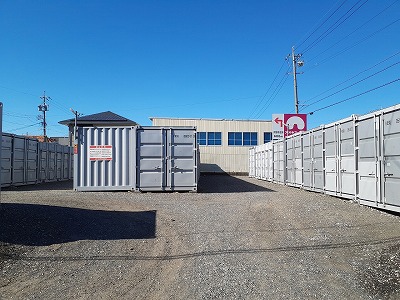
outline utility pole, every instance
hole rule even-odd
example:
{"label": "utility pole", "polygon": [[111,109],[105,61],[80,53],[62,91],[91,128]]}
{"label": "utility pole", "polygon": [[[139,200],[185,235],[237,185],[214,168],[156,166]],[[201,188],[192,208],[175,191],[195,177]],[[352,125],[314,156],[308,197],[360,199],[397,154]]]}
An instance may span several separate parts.
{"label": "utility pole", "polygon": [[74,121],[74,132],[72,137],[71,135],[70,142],[71,145],[69,146],[72,146],[72,141],[75,145],[76,144],[77,134],[77,119],[79,115],[80,117],[80,114],[76,111],[71,108],[70,109],[70,110],[74,115],[75,116]]}
{"label": "utility pole", "polygon": [[302,56],[302,54],[295,54],[295,50],[293,45],[291,55],[289,55],[292,59],[293,72],[294,86],[294,95],[295,111],[297,115],[298,113],[299,104],[298,100],[297,81],[297,74],[301,74],[299,73],[297,73],[297,66],[299,66],[300,67],[304,65],[304,61],[299,60]]}
{"label": "utility pole", "polygon": [[48,95],[47,97],[44,90],[43,96],[39,97],[42,99],[43,99],[43,103],[38,106],[38,110],[42,112],[43,113],[42,120],[43,132],[44,142],[48,141],[47,140],[46,127],[47,126],[46,119],[46,113],[48,110],[48,106],[46,103],[47,100],[52,98],[48,97]]}

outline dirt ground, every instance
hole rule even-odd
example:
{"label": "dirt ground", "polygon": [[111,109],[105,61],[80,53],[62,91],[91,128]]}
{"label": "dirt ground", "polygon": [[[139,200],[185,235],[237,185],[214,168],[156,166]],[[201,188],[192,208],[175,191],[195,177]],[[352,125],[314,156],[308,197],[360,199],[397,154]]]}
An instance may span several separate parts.
{"label": "dirt ground", "polygon": [[0,229],[0,299],[400,299],[400,215],[366,207],[350,201],[244,177],[218,176],[201,176],[198,193],[73,192],[71,182],[59,182],[32,186],[11,188],[1,191]]}

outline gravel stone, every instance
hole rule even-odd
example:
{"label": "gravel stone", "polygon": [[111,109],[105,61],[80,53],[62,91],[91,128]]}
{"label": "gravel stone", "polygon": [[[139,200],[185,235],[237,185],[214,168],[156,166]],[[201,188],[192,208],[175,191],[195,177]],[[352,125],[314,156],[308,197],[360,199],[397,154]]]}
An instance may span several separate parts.
{"label": "gravel stone", "polygon": [[0,229],[0,299],[230,299],[400,299],[400,214],[365,207],[351,201],[240,176],[204,175],[200,179],[198,193],[76,192],[72,190],[72,182],[57,182],[1,190]]}

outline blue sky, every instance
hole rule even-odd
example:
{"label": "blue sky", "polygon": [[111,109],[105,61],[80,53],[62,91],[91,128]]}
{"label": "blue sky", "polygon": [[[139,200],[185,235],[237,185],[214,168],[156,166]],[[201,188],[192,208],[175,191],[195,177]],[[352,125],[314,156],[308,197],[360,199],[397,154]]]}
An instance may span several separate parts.
{"label": "blue sky", "polygon": [[[400,78],[400,1],[385,0],[294,1],[290,0],[262,1],[174,0],[118,1],[82,1],[74,0],[42,1],[2,0],[0,4],[0,31],[1,45],[0,100],[4,104],[3,131],[18,134],[40,135],[41,131],[38,108],[44,90],[50,98],[47,116],[48,136],[65,136],[68,129],[57,122],[73,117],[70,107],[86,115],[109,110],[145,125],[151,125],[149,116],[270,120],[273,113],[294,113],[293,86],[290,63],[284,59],[295,45],[296,53],[303,53],[304,66],[298,69],[298,94],[302,113],[316,112],[308,117],[308,128],[329,123],[354,114],[362,114],[400,103],[400,81],[391,82]],[[328,108],[323,107],[359,95],[363,95]],[[369,91],[386,84],[388,86]]]}

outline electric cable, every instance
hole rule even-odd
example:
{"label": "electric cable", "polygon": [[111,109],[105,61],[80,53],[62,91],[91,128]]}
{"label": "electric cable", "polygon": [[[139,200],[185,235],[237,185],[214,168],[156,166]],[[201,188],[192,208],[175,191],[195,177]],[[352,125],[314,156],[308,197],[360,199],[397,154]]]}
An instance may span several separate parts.
{"label": "electric cable", "polygon": [[392,67],[396,66],[396,65],[400,64],[400,61],[397,62],[383,69],[378,71],[373,74],[366,77],[344,88],[318,100],[306,105],[306,107],[308,107],[315,104],[320,102],[347,89],[356,85],[364,81],[381,73],[387,70]]}
{"label": "electric cable", "polygon": [[400,51],[396,53],[373,65],[351,77],[334,86],[315,96],[305,101],[304,101],[302,106],[308,106],[306,103],[334,89],[349,81],[370,70],[374,68],[392,58],[400,54]]}
{"label": "electric cable", "polygon": [[281,67],[279,69],[270,85],[267,90],[262,97],[261,96],[255,107],[250,114],[249,119],[250,119],[252,115],[254,115],[257,111],[258,108],[262,102],[265,98],[268,93],[271,89],[276,80],[280,73],[282,69],[285,64],[286,61],[284,60],[282,63]]}
{"label": "electric cable", "polygon": [[395,0],[395,1],[375,15],[361,25],[341,39],[324,50],[319,52],[319,53],[310,59],[308,59],[308,62],[315,60],[316,58],[325,53],[329,50],[331,49],[338,44],[342,42],[350,36],[362,28],[367,24],[380,15],[391,7],[398,2],[399,2],[399,0]]}
{"label": "electric cable", "polygon": [[[369,1],[367,0],[366,0],[348,16],[338,24],[337,23],[351,11],[358,3],[362,1],[363,0],[359,0],[343,15],[332,25],[322,34],[311,44],[304,50],[302,52],[303,54],[307,52],[313,48],[324,39],[341,25],[347,20],[357,11],[364,5]],[[332,26],[337,25],[334,27]]]}
{"label": "electric cable", "polygon": [[[298,46],[297,44],[297,48],[300,48],[315,32],[319,29],[335,14],[344,4],[347,0],[344,0],[336,9],[332,14],[328,17],[315,29],[308,35],[306,39],[302,41]],[[328,11],[324,16],[324,18],[326,14],[329,13],[330,10],[332,10],[332,8],[336,6],[338,2],[340,1],[336,2],[334,6],[329,10]],[[323,18],[319,19],[322,20]],[[317,23],[318,24],[319,20]]]}
{"label": "electric cable", "polygon": [[398,81],[400,81],[400,77],[396,79],[379,86],[361,93],[356,95],[337,102],[331,104],[324,107],[320,108],[308,113],[309,115],[313,115],[315,112],[323,110],[337,105],[342,103],[353,99],[371,92],[387,86],[394,83]]}

